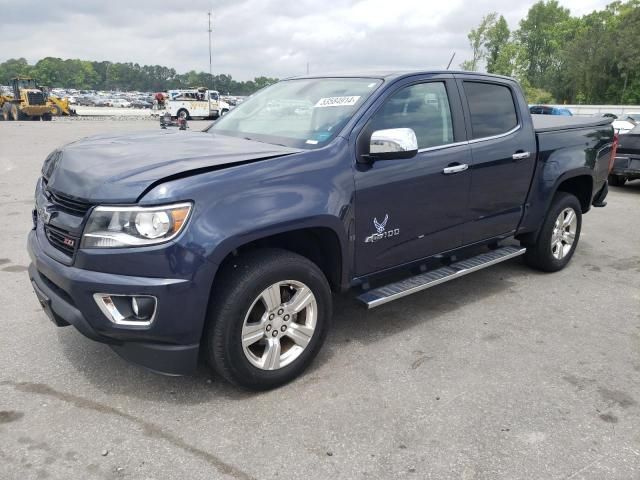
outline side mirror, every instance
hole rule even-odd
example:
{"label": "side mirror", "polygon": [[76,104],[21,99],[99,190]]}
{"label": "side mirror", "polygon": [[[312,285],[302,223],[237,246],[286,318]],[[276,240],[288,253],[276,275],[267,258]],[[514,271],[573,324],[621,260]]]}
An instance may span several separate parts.
{"label": "side mirror", "polygon": [[371,136],[369,151],[369,158],[374,160],[395,159],[406,159],[414,157],[418,151],[418,147],[417,138],[412,128],[396,128],[394,129],[387,129],[374,131]]}

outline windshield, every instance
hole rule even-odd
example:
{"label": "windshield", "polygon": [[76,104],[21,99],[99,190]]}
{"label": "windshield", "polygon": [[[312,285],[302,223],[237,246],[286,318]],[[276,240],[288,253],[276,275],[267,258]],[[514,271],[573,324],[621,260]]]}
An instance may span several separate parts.
{"label": "windshield", "polygon": [[344,126],[355,112],[382,82],[378,79],[366,78],[317,78],[315,79],[300,79],[283,81],[262,90],[249,98],[229,113],[218,120],[209,128],[209,132],[235,136],[292,147],[305,148],[317,148],[332,140]]}
{"label": "windshield", "polygon": [[34,79],[18,79],[17,81],[19,89],[36,89],[37,87]]}

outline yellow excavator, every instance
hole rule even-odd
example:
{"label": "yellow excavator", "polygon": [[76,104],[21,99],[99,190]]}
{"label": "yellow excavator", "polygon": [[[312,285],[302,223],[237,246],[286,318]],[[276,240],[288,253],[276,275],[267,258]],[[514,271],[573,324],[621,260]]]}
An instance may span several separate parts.
{"label": "yellow excavator", "polygon": [[77,115],[75,109],[71,108],[68,98],[61,98],[57,96],[53,95],[48,95],[47,103],[51,106],[51,114],[54,116],[73,116]]}
{"label": "yellow excavator", "polygon": [[37,86],[34,79],[27,77],[18,77],[11,80],[11,87],[13,95],[0,95],[0,106],[1,118],[5,120],[39,120],[50,121],[53,115],[74,115],[75,111],[70,108],[68,100],[53,96],[49,96],[47,90],[41,87]]}

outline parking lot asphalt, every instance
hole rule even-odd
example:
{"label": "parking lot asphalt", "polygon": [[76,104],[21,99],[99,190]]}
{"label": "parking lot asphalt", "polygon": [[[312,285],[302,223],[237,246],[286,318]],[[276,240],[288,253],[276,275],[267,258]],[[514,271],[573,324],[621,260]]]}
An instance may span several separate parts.
{"label": "parking lot asphalt", "polygon": [[[191,377],[164,377],[124,362],[106,346],[88,340],[71,327],[56,328],[41,310],[27,278],[26,236],[31,226],[34,187],[43,159],[54,147],[94,133],[160,128],[154,122],[139,120],[48,121],[44,122],[0,122],[0,203],[5,223],[0,236],[0,479],[396,479],[640,479],[640,180],[610,191],[607,208],[594,209],[585,216],[579,247],[569,267],[553,275],[534,272],[516,259],[367,312],[348,295],[335,296],[334,327],[319,357],[300,380],[277,390],[258,394],[241,391],[212,376],[204,366]],[[190,122],[193,130],[204,123]]]}

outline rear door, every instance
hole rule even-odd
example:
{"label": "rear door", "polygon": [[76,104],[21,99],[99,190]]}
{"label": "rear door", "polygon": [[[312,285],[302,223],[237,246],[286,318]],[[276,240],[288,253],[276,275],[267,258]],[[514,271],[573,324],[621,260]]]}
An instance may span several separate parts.
{"label": "rear door", "polygon": [[535,165],[536,155],[536,140],[527,106],[516,84],[508,80],[490,79],[485,80],[480,77],[458,75],[458,84],[463,97],[463,105],[472,157],[469,208],[471,219],[464,233],[463,244],[469,244],[514,232],[522,216]]}

